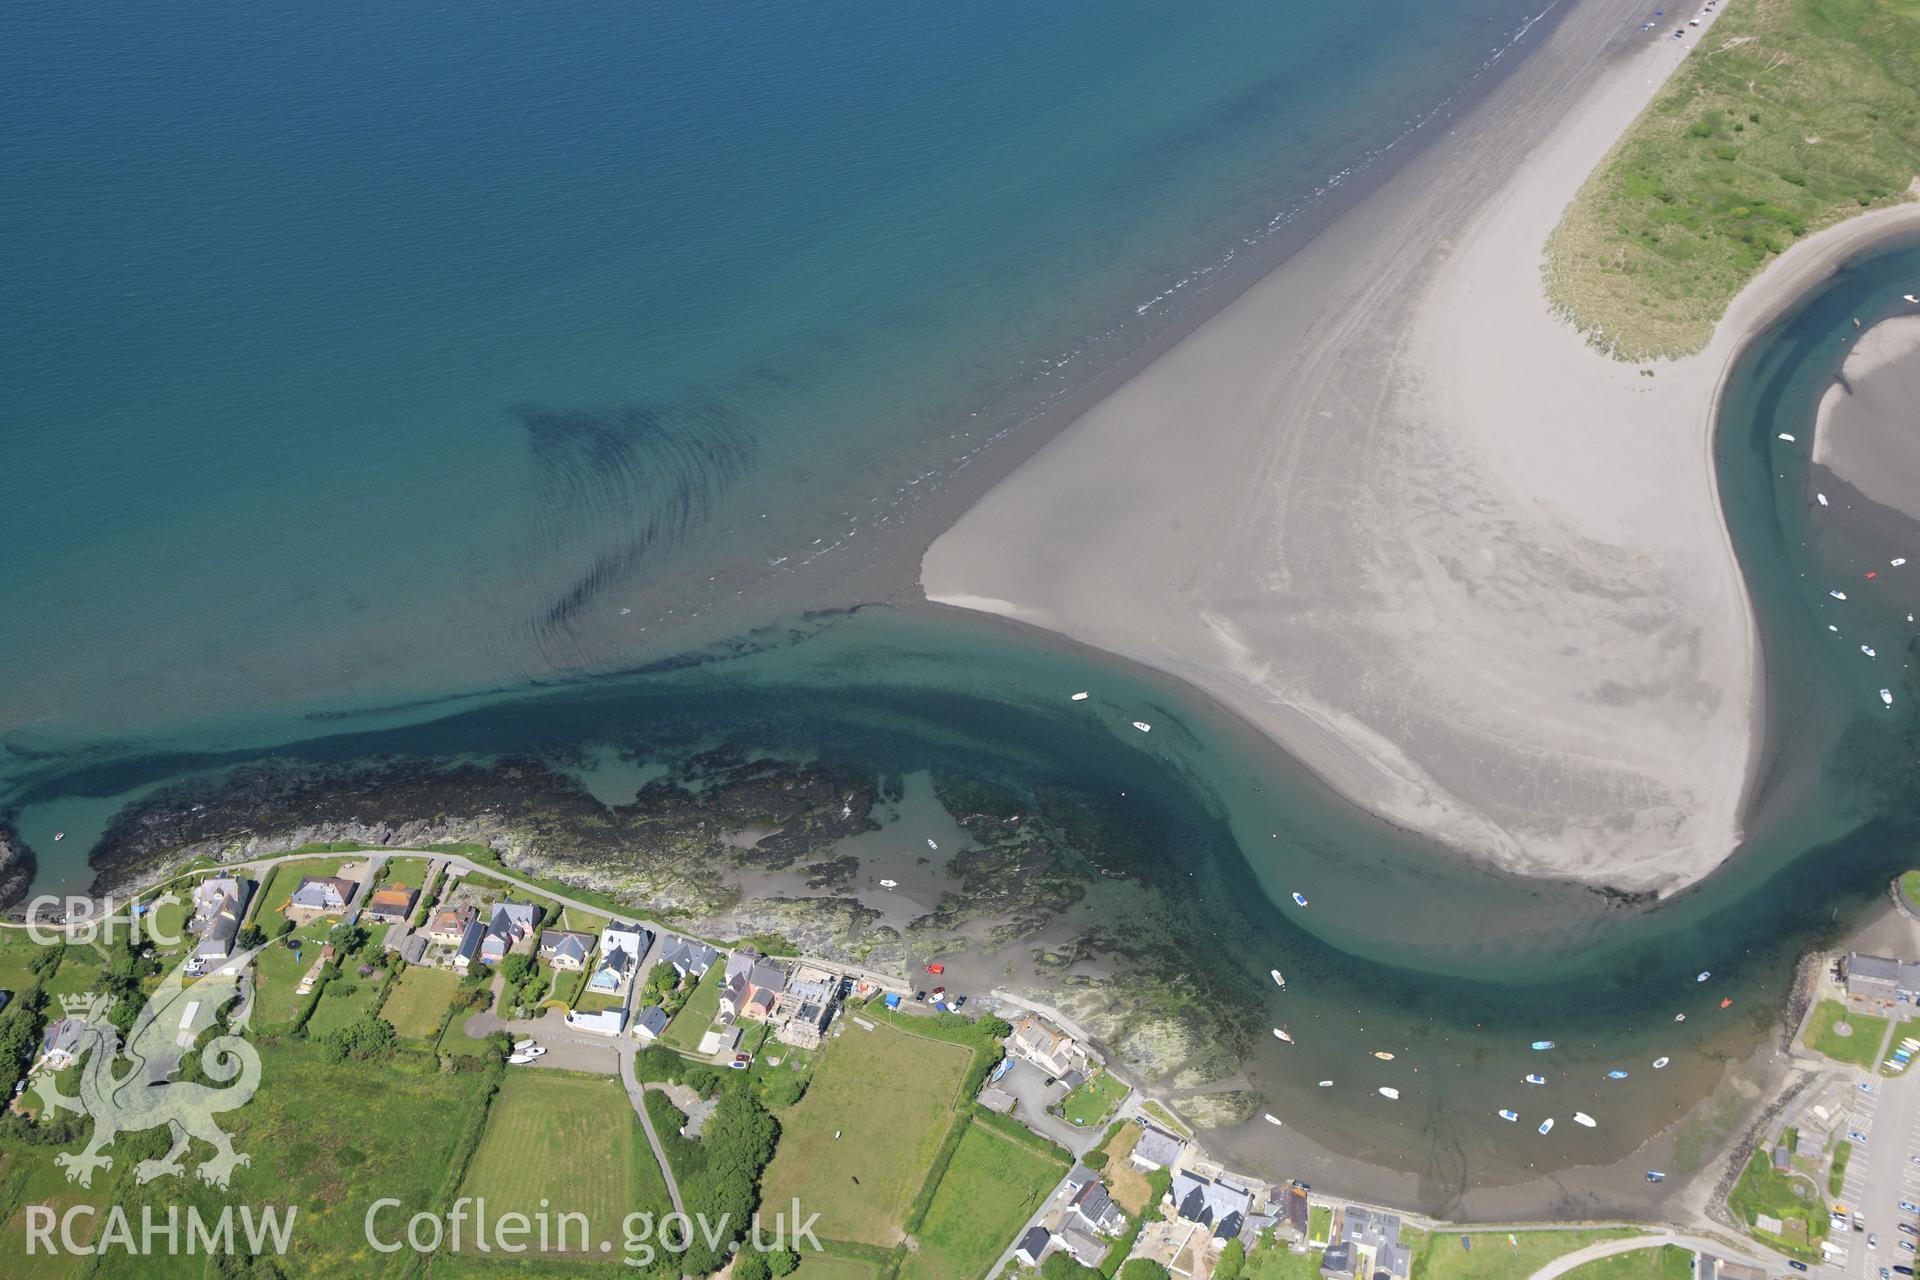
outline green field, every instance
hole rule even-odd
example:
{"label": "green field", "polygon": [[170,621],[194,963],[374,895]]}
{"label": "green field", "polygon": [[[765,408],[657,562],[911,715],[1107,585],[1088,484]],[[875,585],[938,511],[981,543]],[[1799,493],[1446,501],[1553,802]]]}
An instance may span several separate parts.
{"label": "green field", "polygon": [[911,1035],[882,1023],[872,1031],[852,1028],[820,1051],[806,1096],[783,1116],[779,1148],[763,1179],[763,1203],[780,1205],[797,1196],[807,1210],[821,1215],[816,1231],[822,1237],[890,1247],[900,1239],[904,1212],[919,1190],[954,1117],[957,1090],[970,1059],[968,1049]]}
{"label": "green field", "polygon": [[716,962],[702,979],[679,1013],[674,1016],[660,1040],[672,1048],[688,1053],[696,1052],[699,1042],[718,1014],[721,989],[724,984],[724,966]]}
{"label": "green field", "polygon": [[1544,1265],[1568,1253],[1601,1241],[1625,1238],[1638,1233],[1623,1229],[1579,1230],[1522,1231],[1513,1233],[1516,1245],[1509,1245],[1506,1232],[1482,1232],[1466,1233],[1474,1243],[1470,1251],[1461,1244],[1461,1232],[1435,1233],[1413,1254],[1412,1273],[1424,1280],[1523,1280]]}
{"label": "green field", "polygon": [[1582,189],[1549,241],[1547,278],[1551,300],[1600,345],[1629,361],[1697,351],[1741,287],[1795,240],[1869,208],[1901,202],[1920,165],[1920,7],[1907,0],[1741,0],[1728,6]]}
{"label": "green field", "polygon": [[256,1026],[268,1033],[289,1029],[296,1013],[307,998],[296,994],[297,984],[318,957],[327,934],[337,921],[336,917],[322,917],[288,935],[303,942],[298,954],[285,945],[285,940],[275,940],[263,947],[256,958],[254,971],[257,979],[258,993],[254,1017]]}
{"label": "green field", "polygon": [[1625,1253],[1586,1263],[1566,1273],[1566,1280],[1690,1280],[1693,1274],[1693,1254],[1689,1250],[1671,1245],[1664,1245]]}
{"label": "green field", "polygon": [[832,1254],[814,1251],[809,1248],[801,1251],[801,1264],[788,1280],[874,1280],[879,1268],[876,1264],[855,1259],[839,1257]]}
{"label": "green field", "polygon": [[624,1089],[610,1078],[541,1070],[509,1072],[493,1102],[485,1133],[462,1186],[462,1194],[486,1198],[490,1215],[514,1211],[536,1215],[544,1198],[551,1214],[580,1212],[594,1228],[594,1247],[604,1238],[620,1245],[619,1226],[626,1213],[646,1210],[660,1216],[671,1210],[665,1185]]}
{"label": "green field", "polygon": [[0,929],[0,989],[22,992],[33,984],[34,978],[28,967],[33,958],[43,949],[31,941],[24,929]]}
{"label": "green field", "polygon": [[1060,1113],[1068,1122],[1079,1127],[1097,1127],[1128,1093],[1127,1085],[1106,1071],[1099,1071],[1090,1079],[1067,1095],[1060,1104]]}
{"label": "green field", "polygon": [[1920,913],[1920,870],[1904,872],[1898,882],[1900,893],[1907,906]]}
{"label": "green field", "polygon": [[374,1010],[378,993],[385,980],[385,971],[376,969],[371,977],[361,978],[356,971],[357,966],[350,968],[329,983],[306,1026],[309,1035],[317,1036],[349,1025]]}
{"label": "green field", "polygon": [[1064,1173],[1065,1166],[975,1124],[966,1130],[938,1186],[917,1236],[917,1248],[908,1253],[898,1273],[902,1280],[982,1280]]}
{"label": "green field", "polygon": [[415,1038],[429,1038],[438,1033],[453,995],[459,985],[457,976],[449,971],[409,965],[397,981],[382,1009],[382,1015],[400,1035]]}
{"label": "green field", "polygon": [[[1851,1013],[1838,1001],[1829,999],[1820,1001],[1809,1018],[1803,1041],[1806,1046],[1835,1060],[1871,1069],[1879,1063],[1878,1052],[1888,1025],[1888,1019]],[[1843,1023],[1852,1030],[1844,1037],[1835,1029]]]}

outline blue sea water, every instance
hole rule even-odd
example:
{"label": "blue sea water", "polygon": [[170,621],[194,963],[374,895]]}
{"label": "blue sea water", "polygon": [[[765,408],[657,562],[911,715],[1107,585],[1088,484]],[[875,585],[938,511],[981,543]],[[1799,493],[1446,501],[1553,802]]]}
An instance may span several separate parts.
{"label": "blue sea water", "polygon": [[1485,80],[1542,0],[1161,3],[729,4],[190,6],[24,1],[0,11],[0,313],[9,335],[0,517],[0,743],[64,750],[211,733],[258,741],[306,713],[415,702],[623,666],[802,609],[860,598],[850,581],[924,492],[950,486],[990,438],[1168,326],[1235,262],[1381,166],[1410,126]]}

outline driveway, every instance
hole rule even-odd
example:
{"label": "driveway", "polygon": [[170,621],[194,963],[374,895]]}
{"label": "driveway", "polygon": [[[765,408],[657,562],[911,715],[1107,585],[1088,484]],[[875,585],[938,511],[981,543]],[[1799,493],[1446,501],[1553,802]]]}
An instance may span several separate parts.
{"label": "driveway", "polygon": [[1015,1115],[1028,1127],[1060,1144],[1078,1156],[1096,1143],[1107,1127],[1102,1125],[1090,1132],[1047,1112],[1048,1103],[1056,1100],[1065,1092],[1057,1085],[1048,1087],[1045,1074],[1030,1062],[1018,1059],[998,1082],[998,1087],[1016,1099]]}

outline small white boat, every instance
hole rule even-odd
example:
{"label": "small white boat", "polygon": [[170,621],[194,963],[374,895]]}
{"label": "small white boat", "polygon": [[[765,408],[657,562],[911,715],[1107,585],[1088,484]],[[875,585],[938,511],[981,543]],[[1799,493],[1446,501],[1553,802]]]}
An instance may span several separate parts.
{"label": "small white boat", "polygon": [[1839,630],[1838,625],[1828,624],[1828,630],[1833,633],[1838,634]]}
{"label": "small white boat", "polygon": [[1696,983],[1703,983],[1709,980],[1711,976],[1711,971],[1702,971],[1696,976]]}
{"label": "small white boat", "polygon": [[65,839],[65,832],[55,832],[53,839],[58,842]]}
{"label": "small white boat", "polygon": [[1293,1038],[1288,1032],[1281,1028],[1274,1028],[1273,1031],[1274,1036],[1284,1042],[1293,1043]]}
{"label": "small white boat", "polygon": [[1524,1082],[1530,1085],[1544,1085],[1546,1082],[1545,1078],[1541,1075],[1530,1073],[1524,1077]]}
{"label": "small white boat", "polygon": [[1284,978],[1278,969],[1270,970],[1270,975],[1279,988],[1283,989],[1287,986]]}
{"label": "small white boat", "polygon": [[1893,697],[1889,689],[1880,689],[1879,696],[1883,704],[1890,707],[1893,701]]}
{"label": "small white boat", "polygon": [[1400,1096],[1399,1091],[1394,1088],[1386,1086],[1381,1086],[1377,1091],[1382,1096],[1392,1100],[1398,1100]]}
{"label": "small white boat", "polygon": [[525,1053],[538,1045],[535,1039],[528,1038],[515,1042],[512,1048],[512,1053]]}
{"label": "small white boat", "polygon": [[1297,906],[1304,907],[1308,906],[1308,900],[1306,896],[1298,891],[1294,891],[1291,896]]}
{"label": "small white boat", "polygon": [[1264,1118],[1268,1123],[1277,1127],[1282,1126],[1282,1121],[1276,1117],[1271,1113],[1264,1113]]}
{"label": "small white boat", "polygon": [[1906,557],[1897,557],[1889,561],[1891,567],[1902,567],[1906,562]]}
{"label": "small white boat", "polygon": [[1537,1040],[1531,1043],[1531,1048],[1535,1051],[1544,1051],[1553,1049],[1555,1046],[1553,1041],[1549,1040]]}
{"label": "small white boat", "polygon": [[1902,299],[1911,304],[1920,303],[1920,298],[1913,294],[1905,294]]}
{"label": "small white boat", "polygon": [[628,607],[624,607],[619,610],[620,616],[626,616],[631,614],[632,610]]}
{"label": "small white boat", "polygon": [[1547,1118],[1539,1127],[1538,1132],[1542,1135],[1549,1134],[1554,1124],[1554,1118]]}
{"label": "small white boat", "polygon": [[881,879],[878,883],[884,888],[891,890],[897,887],[898,882],[892,879]]}
{"label": "small white boat", "polygon": [[929,849],[937,851],[938,847],[937,843],[931,838],[927,838],[926,843]]}
{"label": "small white boat", "polygon": [[1596,1128],[1596,1123],[1593,1118],[1582,1112],[1576,1111],[1573,1116],[1575,1122],[1585,1127],[1592,1128]]}
{"label": "small white boat", "polygon": [[1861,652],[1870,658],[1877,657],[1876,651],[1871,646],[1863,644],[1860,647]]}
{"label": "small white boat", "polygon": [[1150,723],[1139,721],[1132,722],[1134,728],[1143,733],[1147,733],[1151,731],[1151,727]]}
{"label": "small white boat", "polygon": [[1386,1061],[1390,1061],[1394,1060],[1395,1056],[1392,1052],[1384,1051],[1373,1051],[1372,1056],[1380,1060]]}
{"label": "small white boat", "polygon": [[1518,1118],[1517,1113],[1509,1109],[1501,1109],[1497,1113],[1501,1119],[1511,1122],[1517,1122]]}
{"label": "small white boat", "polygon": [[1674,1020],[1677,1023],[1684,1023],[1686,1020],[1686,1016],[1683,1012],[1675,1015]]}
{"label": "small white boat", "polygon": [[1613,1069],[1606,1073],[1607,1078],[1611,1080],[1622,1080],[1628,1078],[1628,1072],[1620,1069]]}
{"label": "small white boat", "polygon": [[1824,493],[1816,493],[1816,497],[1820,505],[1824,507],[1830,505],[1829,501]]}
{"label": "small white boat", "polygon": [[1088,691],[1082,691],[1072,694],[1072,700],[1077,702],[1087,700],[1090,696]]}
{"label": "small white boat", "polygon": [[1331,1080],[1323,1080],[1317,1083],[1319,1088],[1329,1088],[1333,1086],[1334,1082]]}
{"label": "small white boat", "polygon": [[1670,1063],[1670,1058],[1663,1056],[1654,1060],[1652,1064],[1653,1069],[1663,1069]]}
{"label": "small white boat", "polygon": [[1790,433],[1782,432],[1778,434],[1778,439],[1790,443],[1796,441],[1796,437]]}
{"label": "small white boat", "polygon": [[1847,598],[1846,593],[1838,590],[1829,590],[1830,597],[1844,602]]}
{"label": "small white boat", "polygon": [[507,1062],[512,1065],[522,1065],[530,1063],[535,1060],[531,1055],[522,1053],[520,1054],[512,1054],[507,1058]]}

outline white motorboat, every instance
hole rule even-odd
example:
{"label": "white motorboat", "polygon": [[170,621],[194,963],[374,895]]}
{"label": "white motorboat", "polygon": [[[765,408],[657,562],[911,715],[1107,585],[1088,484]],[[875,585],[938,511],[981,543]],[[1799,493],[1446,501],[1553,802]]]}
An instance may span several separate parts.
{"label": "white motorboat", "polygon": [[1511,1122],[1517,1122],[1518,1118],[1517,1113],[1509,1109],[1500,1109],[1497,1114],[1504,1120]]}
{"label": "white motorboat", "polygon": [[1083,701],[1088,699],[1090,695],[1088,691],[1082,691],[1072,694],[1072,701]]}
{"label": "white motorboat", "polygon": [[1380,1060],[1386,1061],[1390,1061],[1394,1060],[1395,1056],[1392,1052],[1386,1051],[1373,1051],[1371,1055]]}
{"label": "white motorboat", "polygon": [[1778,434],[1778,439],[1790,443],[1796,441],[1796,438],[1792,433],[1782,432]]}
{"label": "white motorboat", "polygon": [[881,879],[878,883],[884,888],[891,890],[897,887],[898,882],[891,879]]}
{"label": "white motorboat", "polygon": [[1652,1067],[1657,1070],[1663,1069],[1669,1064],[1670,1060],[1667,1056],[1663,1056],[1653,1060]]}
{"label": "white motorboat", "polygon": [[1893,701],[1893,697],[1889,689],[1880,689],[1879,696],[1883,704],[1890,707]]}
{"label": "white motorboat", "polygon": [[1143,733],[1149,733],[1152,727],[1149,723],[1140,721],[1132,722],[1134,728]]}
{"label": "white motorboat", "polygon": [[1333,1086],[1334,1082],[1331,1080],[1323,1080],[1317,1083],[1319,1088],[1329,1088]]}
{"label": "white motorboat", "polygon": [[1264,1119],[1269,1123],[1277,1127],[1282,1126],[1282,1121],[1270,1113],[1264,1113]]}
{"label": "white motorboat", "polygon": [[1847,598],[1846,593],[1838,590],[1829,590],[1830,597],[1844,602]]}
{"label": "white motorboat", "polygon": [[1400,1096],[1398,1089],[1387,1086],[1382,1086],[1376,1091],[1382,1096],[1392,1100],[1398,1100]]}
{"label": "white motorboat", "polygon": [[1293,1038],[1288,1032],[1281,1028],[1273,1028],[1273,1035],[1278,1039],[1287,1043],[1294,1043]]}
{"label": "white motorboat", "polygon": [[1575,1122],[1585,1127],[1592,1128],[1597,1127],[1594,1119],[1583,1112],[1576,1111],[1573,1116]]}
{"label": "white motorboat", "polygon": [[1538,1131],[1541,1135],[1549,1134],[1554,1125],[1554,1118],[1548,1118],[1539,1126]]}
{"label": "white motorboat", "polygon": [[1296,905],[1300,907],[1306,907],[1308,904],[1308,899],[1302,892],[1294,891],[1291,896]]}
{"label": "white motorboat", "polygon": [[1270,975],[1280,989],[1286,988],[1286,982],[1283,976],[1278,969],[1270,970]]}

